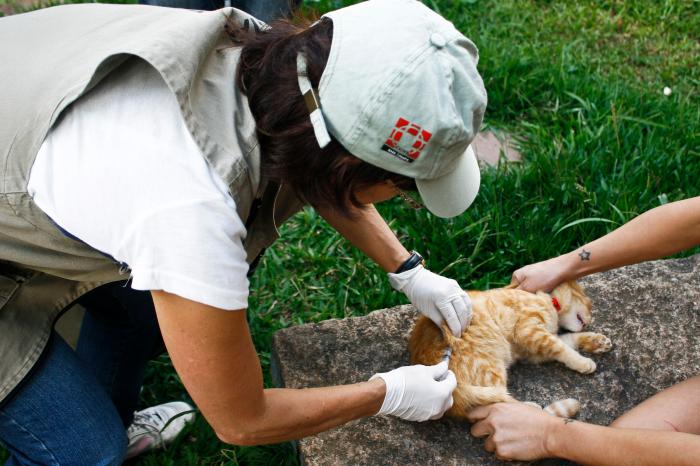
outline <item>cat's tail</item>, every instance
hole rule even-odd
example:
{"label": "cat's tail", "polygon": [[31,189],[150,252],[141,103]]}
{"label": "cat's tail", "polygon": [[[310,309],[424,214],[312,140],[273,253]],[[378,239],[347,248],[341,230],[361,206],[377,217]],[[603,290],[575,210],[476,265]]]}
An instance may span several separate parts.
{"label": "cat's tail", "polygon": [[545,411],[552,415],[564,418],[569,418],[575,415],[579,412],[581,407],[580,402],[575,399],[569,398],[570,399],[559,400],[552,403],[545,407],[544,410]]}

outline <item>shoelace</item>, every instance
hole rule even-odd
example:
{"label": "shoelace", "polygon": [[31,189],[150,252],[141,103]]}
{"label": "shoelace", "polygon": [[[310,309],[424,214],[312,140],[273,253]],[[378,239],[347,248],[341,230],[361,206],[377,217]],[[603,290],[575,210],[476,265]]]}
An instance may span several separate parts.
{"label": "shoelace", "polygon": [[166,423],[165,421],[159,412],[155,411],[156,412],[135,413],[134,418],[131,425],[129,426],[128,431],[130,433],[140,427],[144,432],[133,433],[133,438],[150,434],[155,434],[159,443],[163,445],[162,429],[155,427],[161,423],[164,427]]}

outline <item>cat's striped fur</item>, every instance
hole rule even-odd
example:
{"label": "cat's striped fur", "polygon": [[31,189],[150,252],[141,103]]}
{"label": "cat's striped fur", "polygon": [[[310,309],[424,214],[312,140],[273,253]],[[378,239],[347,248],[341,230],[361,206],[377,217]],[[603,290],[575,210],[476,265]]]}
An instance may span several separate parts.
{"label": "cat's striped fur", "polygon": [[[442,331],[423,315],[418,319],[410,337],[409,346],[412,364],[438,364],[448,344],[452,351],[449,367],[455,373],[458,384],[454,394],[454,404],[447,414],[465,419],[471,409],[477,406],[512,400],[507,390],[507,368],[518,359],[526,359],[532,362],[558,361],[575,371],[586,374],[596,371],[596,363],[578,353],[578,349],[591,353],[602,353],[610,350],[611,342],[605,335],[582,331],[592,321],[590,300],[577,283],[572,281],[560,285],[550,295],[542,292],[534,294],[519,290],[503,288],[486,291],[469,291],[473,315],[471,324],[459,338],[452,335],[448,330]],[[577,413],[580,406],[577,400],[568,399],[553,403],[544,409],[554,415],[569,417]],[[556,298],[562,310],[556,311],[551,297]],[[557,336],[560,327],[573,332]]]}

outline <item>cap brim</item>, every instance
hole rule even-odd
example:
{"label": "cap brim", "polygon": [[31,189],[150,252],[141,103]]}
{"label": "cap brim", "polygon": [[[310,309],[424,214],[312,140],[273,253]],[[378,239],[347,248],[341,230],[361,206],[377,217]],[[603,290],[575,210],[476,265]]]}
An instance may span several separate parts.
{"label": "cap brim", "polygon": [[416,179],[416,184],[421,197],[425,205],[434,215],[444,218],[450,218],[462,214],[472,203],[476,197],[480,186],[480,170],[473,150],[470,145],[463,155],[459,157],[453,169],[444,176],[430,180]]}

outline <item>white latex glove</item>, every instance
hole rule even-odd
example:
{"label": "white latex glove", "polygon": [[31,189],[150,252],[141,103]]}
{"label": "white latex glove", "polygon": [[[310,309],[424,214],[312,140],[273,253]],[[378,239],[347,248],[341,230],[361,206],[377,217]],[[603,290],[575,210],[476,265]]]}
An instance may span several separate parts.
{"label": "white latex glove", "polygon": [[444,319],[453,334],[457,337],[461,336],[462,332],[467,328],[471,321],[472,316],[471,301],[467,293],[463,291],[456,281],[431,272],[420,265],[399,274],[388,273],[390,283],[394,289],[404,292],[415,307],[423,314],[429,318],[439,327]]}
{"label": "white latex glove", "polygon": [[378,414],[392,415],[410,421],[423,421],[437,419],[443,416],[446,411],[452,407],[453,401],[452,393],[456,387],[457,383],[454,373],[448,369],[447,360],[432,366],[417,365],[400,367],[389,372],[375,374],[369,379],[382,378],[386,385],[386,395]]}

